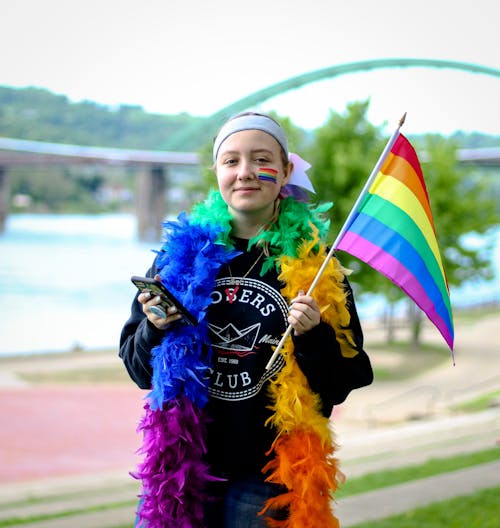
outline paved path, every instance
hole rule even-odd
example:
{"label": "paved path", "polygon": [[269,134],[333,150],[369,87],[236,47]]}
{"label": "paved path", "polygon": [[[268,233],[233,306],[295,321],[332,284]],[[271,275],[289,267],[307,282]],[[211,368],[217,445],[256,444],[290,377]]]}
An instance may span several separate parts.
{"label": "paved path", "polygon": [[140,444],[140,437],[135,433],[142,411],[142,393],[130,385],[108,387],[90,386],[49,386],[0,389],[0,482],[30,481],[51,476],[77,475],[123,468],[133,469],[137,459],[135,453]]}

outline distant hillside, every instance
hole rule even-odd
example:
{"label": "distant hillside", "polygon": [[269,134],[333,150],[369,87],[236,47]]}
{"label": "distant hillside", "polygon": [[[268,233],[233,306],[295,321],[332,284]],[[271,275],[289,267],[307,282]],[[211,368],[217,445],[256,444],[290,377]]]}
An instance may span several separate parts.
{"label": "distant hillside", "polygon": [[[141,106],[122,105],[116,108],[103,105],[90,101],[76,103],[72,102],[64,95],[57,95],[45,89],[31,87],[22,89],[0,86],[0,135],[15,138],[86,145],[159,150],[172,150],[195,151],[206,145],[207,141],[206,133],[202,130],[198,136],[194,131],[197,124],[201,124],[205,118],[184,113],[175,115],[165,115],[146,113]],[[493,136],[476,133],[468,134],[459,131],[452,136],[460,147],[465,148],[496,147],[500,146],[500,136]]]}
{"label": "distant hillside", "polygon": [[[141,107],[124,105],[114,108],[87,101],[77,103],[71,102],[66,96],[54,94],[45,89],[33,88],[14,89],[0,85],[0,135],[15,138],[86,145],[159,150],[168,150],[171,138],[180,131],[203,121],[203,117],[195,117],[185,113],[174,115],[162,115],[146,113]],[[199,149],[206,142],[206,138],[191,137],[186,140],[182,150],[190,151]]]}

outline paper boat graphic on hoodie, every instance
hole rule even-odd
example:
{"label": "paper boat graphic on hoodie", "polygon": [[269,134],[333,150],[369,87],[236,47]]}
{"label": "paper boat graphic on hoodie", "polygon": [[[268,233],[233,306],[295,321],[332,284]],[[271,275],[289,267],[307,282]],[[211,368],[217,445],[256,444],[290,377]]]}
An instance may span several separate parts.
{"label": "paper boat graphic on hoodie", "polygon": [[260,329],[261,323],[254,324],[242,330],[238,330],[233,324],[230,323],[222,328],[212,324],[208,324],[209,328],[216,338],[212,340],[212,345],[219,348],[239,352],[249,352],[253,351]]}

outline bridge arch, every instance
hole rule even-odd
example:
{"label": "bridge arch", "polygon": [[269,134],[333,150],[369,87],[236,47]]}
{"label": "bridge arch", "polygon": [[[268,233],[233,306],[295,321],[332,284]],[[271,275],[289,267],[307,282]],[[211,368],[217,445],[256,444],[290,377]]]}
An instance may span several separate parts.
{"label": "bridge arch", "polygon": [[[208,117],[204,123],[195,127],[197,131],[201,129],[208,134],[216,132],[226,119],[235,114],[253,107],[271,98],[292,90],[300,88],[308,84],[344,75],[372,70],[390,68],[403,68],[418,67],[444,69],[453,69],[475,74],[481,74],[500,78],[500,70],[490,67],[466,62],[436,59],[416,58],[382,58],[341,64],[320,69],[298,75],[271,85],[242,98],[224,107]],[[193,128],[180,134],[176,139],[174,147],[181,147],[184,139],[189,137],[193,132]]]}
{"label": "bridge arch", "polygon": [[483,74],[500,78],[500,70],[485,66],[465,62],[435,59],[409,58],[385,58],[353,62],[324,68],[298,75],[264,88],[236,101],[213,114],[208,118],[212,122],[224,120],[233,115],[276,96],[312,83],[348,74],[386,68],[423,67],[429,68],[454,69],[476,74]]}

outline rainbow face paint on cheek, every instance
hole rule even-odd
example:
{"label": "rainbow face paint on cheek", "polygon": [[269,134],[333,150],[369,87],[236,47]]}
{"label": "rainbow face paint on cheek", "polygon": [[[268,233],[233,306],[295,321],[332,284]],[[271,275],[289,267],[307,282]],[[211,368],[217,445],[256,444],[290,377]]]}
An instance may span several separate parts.
{"label": "rainbow face paint on cheek", "polygon": [[278,170],[270,168],[259,168],[258,173],[258,178],[263,181],[268,181],[276,184],[277,180]]}

